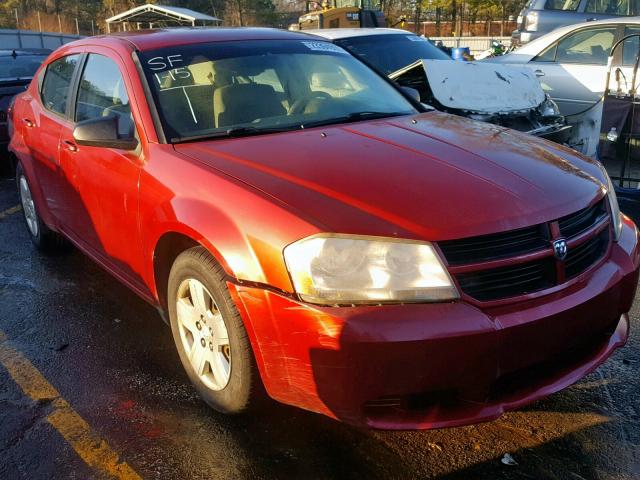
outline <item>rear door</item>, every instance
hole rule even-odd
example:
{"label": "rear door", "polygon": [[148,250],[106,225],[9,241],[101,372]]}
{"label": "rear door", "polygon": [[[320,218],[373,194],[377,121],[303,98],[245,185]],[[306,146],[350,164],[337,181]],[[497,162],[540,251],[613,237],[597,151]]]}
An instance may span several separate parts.
{"label": "rear door", "polygon": [[68,128],[73,124],[69,118],[71,85],[81,57],[81,54],[71,54],[55,60],[48,64],[41,82],[39,93],[39,98],[33,98],[23,114],[17,121],[23,123],[22,131],[32,159],[37,178],[49,211],[58,223],[65,216],[62,210],[62,198],[64,194],[63,177],[60,170],[59,145],[60,134],[63,127]]}
{"label": "rear door", "polygon": [[[629,37],[616,50],[612,72],[609,85],[611,90],[623,93],[629,93],[632,88],[634,68],[636,57],[640,52],[640,25],[624,25],[623,38]],[[640,75],[637,75],[636,82],[636,88],[640,79]]]}
{"label": "rear door", "polygon": [[573,32],[555,42],[527,64],[538,77],[544,90],[557,102],[563,115],[576,115],[590,108],[600,99],[605,87],[608,55],[617,37],[617,25],[606,25],[582,28]]}

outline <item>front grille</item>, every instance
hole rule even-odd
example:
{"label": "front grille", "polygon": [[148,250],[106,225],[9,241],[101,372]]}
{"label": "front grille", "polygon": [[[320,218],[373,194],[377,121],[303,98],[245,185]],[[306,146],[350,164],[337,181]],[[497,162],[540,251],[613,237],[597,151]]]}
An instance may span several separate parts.
{"label": "front grille", "polygon": [[561,235],[566,238],[572,237],[580,234],[587,230],[608,215],[604,199],[593,206],[583,209],[573,214],[563,217],[558,220]]}
{"label": "front grille", "polygon": [[[605,254],[610,242],[609,216],[605,198],[595,204],[554,221],[530,227],[494,234],[456,240],[439,242],[439,246],[461,290],[467,295],[479,301],[492,301],[524,295],[551,288],[584,272]],[[556,260],[551,242],[561,238],[573,243],[564,260]],[[499,265],[487,269],[483,262],[500,261]],[[525,255],[535,254],[535,260],[525,259]],[[513,264],[506,263],[512,258]]]}
{"label": "front grille", "polygon": [[599,260],[606,251],[609,243],[609,232],[607,228],[597,236],[592,238],[585,242],[569,250],[565,262],[565,270],[567,278],[572,278],[578,276]]}
{"label": "front grille", "polygon": [[467,294],[481,301],[487,301],[526,294],[552,287],[555,283],[555,265],[553,259],[547,257],[546,259],[505,267],[466,273],[456,275],[462,290]]}
{"label": "front grille", "polygon": [[450,265],[457,265],[506,258],[542,249],[547,248],[549,243],[549,235],[547,225],[543,224],[516,230],[452,241],[439,242],[439,245]]}

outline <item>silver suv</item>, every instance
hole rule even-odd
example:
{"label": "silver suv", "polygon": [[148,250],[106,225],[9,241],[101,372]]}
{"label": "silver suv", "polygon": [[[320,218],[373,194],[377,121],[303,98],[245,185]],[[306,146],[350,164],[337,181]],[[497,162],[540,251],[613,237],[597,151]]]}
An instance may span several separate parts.
{"label": "silver suv", "polygon": [[517,19],[518,29],[512,32],[512,45],[516,46],[526,43],[547,33],[561,26],[621,16],[634,16],[640,14],[640,0],[528,0]]}

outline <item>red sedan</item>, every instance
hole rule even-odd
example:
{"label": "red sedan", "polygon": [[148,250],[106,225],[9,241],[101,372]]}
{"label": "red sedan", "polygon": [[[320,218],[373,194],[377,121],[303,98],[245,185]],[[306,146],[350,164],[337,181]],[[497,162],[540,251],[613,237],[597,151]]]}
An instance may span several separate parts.
{"label": "red sedan", "polygon": [[50,251],[70,241],[148,302],[155,304],[170,324],[181,361],[198,392],[214,409],[233,414],[249,408],[263,388],[271,398],[355,424],[390,429],[443,427],[487,420],[572,384],[604,361],[628,337],[628,316],[638,281],[638,230],[620,211],[609,178],[600,164],[558,145],[500,127],[431,111],[335,45],[298,33],[258,29],[153,31],[85,39],[58,49],[48,60],[12,110],[15,133],[9,146],[19,160],[17,179],[28,230],[37,248]]}

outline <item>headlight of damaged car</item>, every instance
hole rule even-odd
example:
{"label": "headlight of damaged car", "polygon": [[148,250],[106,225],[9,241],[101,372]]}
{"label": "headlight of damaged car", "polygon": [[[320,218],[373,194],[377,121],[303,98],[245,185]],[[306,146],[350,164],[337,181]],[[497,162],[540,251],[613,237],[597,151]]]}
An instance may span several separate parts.
{"label": "headlight of damaged car", "polygon": [[555,117],[561,115],[559,108],[555,101],[552,100],[550,96],[546,94],[545,99],[538,108],[538,110],[543,117]]}
{"label": "headlight of damaged car", "polygon": [[323,304],[345,304],[415,302],[437,302],[458,299],[458,293],[431,243],[373,237],[321,234],[301,240],[286,247],[284,251],[285,261],[297,293],[305,301]]}

